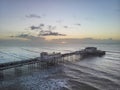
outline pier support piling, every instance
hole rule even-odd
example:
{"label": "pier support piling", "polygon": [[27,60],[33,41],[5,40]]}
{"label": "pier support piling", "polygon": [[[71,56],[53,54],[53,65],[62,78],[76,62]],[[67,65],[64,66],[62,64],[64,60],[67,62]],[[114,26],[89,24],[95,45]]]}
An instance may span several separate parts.
{"label": "pier support piling", "polygon": [[4,70],[1,70],[0,73],[0,80],[3,80],[4,78]]}
{"label": "pier support piling", "polygon": [[15,76],[19,76],[22,75],[22,71],[21,67],[16,67],[14,68]]}

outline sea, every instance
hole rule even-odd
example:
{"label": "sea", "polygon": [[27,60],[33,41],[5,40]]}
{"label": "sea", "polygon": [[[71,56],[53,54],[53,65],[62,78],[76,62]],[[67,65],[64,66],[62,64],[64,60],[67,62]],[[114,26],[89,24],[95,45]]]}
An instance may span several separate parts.
{"label": "sea", "polygon": [[57,52],[65,53],[67,52],[71,52],[83,49],[86,47],[96,47],[100,50],[102,50],[106,51],[106,55],[105,55],[101,57],[89,57],[82,59],[79,58],[79,56],[67,57],[64,62],[59,63],[55,65],[47,66],[41,65],[40,67],[38,64],[21,66],[22,67],[13,68],[2,71],[0,71],[0,82],[0,90],[120,90],[120,44],[63,44],[59,45],[54,45],[48,46],[50,45],[38,46],[0,46],[0,63],[3,63],[17,61],[26,60],[40,56],[40,52],[50,52],[48,53]]}

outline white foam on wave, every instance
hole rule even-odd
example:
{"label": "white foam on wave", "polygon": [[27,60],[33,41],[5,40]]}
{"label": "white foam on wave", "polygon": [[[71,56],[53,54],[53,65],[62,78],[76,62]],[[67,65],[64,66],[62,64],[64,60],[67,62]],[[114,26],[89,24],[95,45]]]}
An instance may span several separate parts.
{"label": "white foam on wave", "polygon": [[45,76],[45,72],[39,73],[41,72],[37,73],[39,72],[35,73],[31,75],[27,76],[23,76],[19,78],[13,79],[15,80],[3,81],[1,85],[0,83],[0,87],[6,87],[19,85],[20,86],[24,89],[27,90],[59,90],[63,87],[67,88],[67,81],[64,79],[57,79],[49,78],[48,80],[47,76],[48,78],[50,74],[46,74]]}
{"label": "white foam on wave", "polygon": [[42,79],[35,77],[30,78],[32,77],[26,77],[28,78],[22,78],[25,80],[22,80],[22,84],[21,82],[22,86],[23,86],[28,90],[60,90],[61,87],[67,87],[67,83],[66,80],[58,79],[51,79],[45,80],[47,79]]}

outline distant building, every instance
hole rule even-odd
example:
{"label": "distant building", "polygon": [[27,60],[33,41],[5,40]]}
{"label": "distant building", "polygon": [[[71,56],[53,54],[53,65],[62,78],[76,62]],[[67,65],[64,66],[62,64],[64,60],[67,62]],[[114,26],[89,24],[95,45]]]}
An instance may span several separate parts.
{"label": "distant building", "polygon": [[92,53],[90,52],[93,52],[97,51],[97,48],[95,47],[87,47],[86,46],[85,51]]}
{"label": "distant building", "polygon": [[105,51],[97,50],[97,48],[95,47],[87,47],[84,49],[82,49],[80,53],[83,59],[84,58],[90,56],[101,56],[105,55]]}
{"label": "distant building", "polygon": [[48,54],[47,52],[42,52],[40,53],[41,59],[52,59],[56,58],[61,57],[61,53],[57,53],[53,52],[52,54]]}

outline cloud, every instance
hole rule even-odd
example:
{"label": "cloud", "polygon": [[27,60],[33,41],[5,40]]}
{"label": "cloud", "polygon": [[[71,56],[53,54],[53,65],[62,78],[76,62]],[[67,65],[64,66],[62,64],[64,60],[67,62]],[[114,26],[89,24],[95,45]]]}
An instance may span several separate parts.
{"label": "cloud", "polygon": [[56,26],[48,25],[48,30],[52,30],[56,29]]}
{"label": "cloud", "polygon": [[78,23],[74,25],[81,26],[81,25],[82,24]]}
{"label": "cloud", "polygon": [[27,18],[41,18],[41,16],[34,14],[29,14],[31,15],[26,15]]}
{"label": "cloud", "polygon": [[110,38],[106,39],[101,39],[87,38],[62,38],[60,39],[55,39],[51,40],[55,43],[58,43],[63,42],[63,41],[68,43],[69,44],[110,44],[111,42],[111,44],[115,43],[119,43],[120,45],[120,40],[114,40]]}
{"label": "cloud", "polygon": [[57,32],[47,31],[41,31],[38,36],[66,36],[66,34],[61,34]]}
{"label": "cloud", "polygon": [[42,30],[46,29],[50,31],[53,30],[57,29],[56,28],[56,26],[48,25],[46,25],[42,23],[38,26],[33,26],[35,25],[30,26],[30,30],[40,30],[38,29]]}
{"label": "cloud", "polygon": [[9,37],[14,37],[25,38],[29,36],[29,34],[25,34],[23,33],[15,36],[11,36]]}
{"label": "cloud", "polygon": [[38,26],[33,26],[35,25],[30,26],[30,29],[33,30],[38,30],[38,29],[42,30],[45,25],[42,23]]}
{"label": "cloud", "polygon": [[[38,36],[66,36],[66,34],[63,34],[56,32],[51,31],[56,29],[56,26],[48,25],[46,25],[42,23],[38,26],[33,26],[35,25],[30,26],[30,30],[39,30],[39,32]],[[65,28],[68,28],[68,26],[65,26]],[[22,34],[22,36],[23,36],[23,35]]]}
{"label": "cloud", "polygon": [[16,38],[21,38],[25,39],[34,40],[43,39],[44,41],[44,38],[42,37],[34,36],[29,34],[23,33],[13,36],[11,36],[9,37]]}
{"label": "cloud", "polygon": [[33,25],[31,26],[30,27],[31,30],[36,30],[41,29],[40,26],[36,26]]}
{"label": "cloud", "polygon": [[40,25],[41,27],[45,26],[42,22]]}
{"label": "cloud", "polygon": [[52,30],[52,26],[50,25],[48,25],[48,30]]}
{"label": "cloud", "polygon": [[21,34],[15,37],[26,38],[30,36],[31,35],[27,34]]}
{"label": "cloud", "polygon": [[26,40],[14,38],[10,39],[12,38],[6,39],[0,39],[0,46],[24,46],[22,47],[27,46],[41,46],[46,47],[44,46],[48,47],[48,45],[50,46],[54,46],[55,44],[55,46],[62,43],[65,43],[71,46],[75,47],[77,45],[79,46],[83,44],[84,45],[95,45],[102,44],[100,45],[115,44],[120,45],[120,40],[106,39],[94,39],[90,38],[92,39],[88,38],[82,38],[84,39],[77,38],[79,39],[75,38],[73,38],[63,39],[65,38],[61,39],[63,38],[59,39],[54,39],[50,41],[43,39],[45,38],[37,37],[33,36],[33,38],[32,36],[33,40]]}
{"label": "cloud", "polygon": [[[66,36],[66,34],[61,34],[57,32],[53,32],[52,30],[56,29],[56,26],[48,25],[46,25],[42,23],[38,26],[33,26],[35,25],[30,26],[31,31],[32,30],[36,30],[40,29],[40,31],[38,35],[39,36]],[[67,27],[66,26],[66,28],[67,28]],[[46,29],[48,30],[45,30]]]}
{"label": "cloud", "polygon": [[68,26],[64,26],[64,28],[68,28]]}

